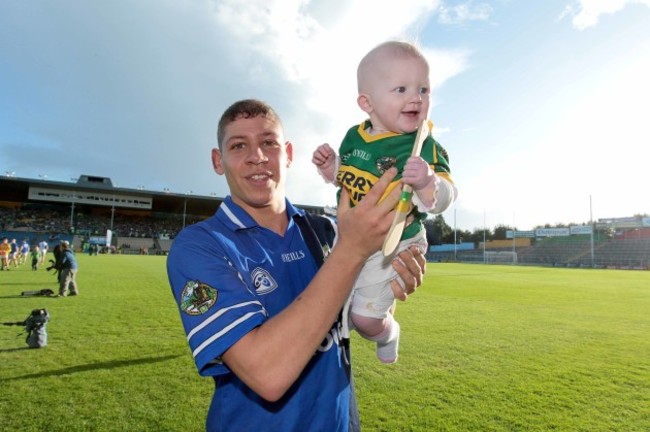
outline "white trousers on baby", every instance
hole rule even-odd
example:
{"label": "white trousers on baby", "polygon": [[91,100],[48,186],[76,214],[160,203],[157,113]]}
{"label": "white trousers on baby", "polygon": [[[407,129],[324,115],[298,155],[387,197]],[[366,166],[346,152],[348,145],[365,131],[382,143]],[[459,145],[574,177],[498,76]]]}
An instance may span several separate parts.
{"label": "white trousers on baby", "polygon": [[[379,251],[369,257],[358,276],[350,297],[344,308],[344,317],[349,318],[349,312],[365,317],[382,319],[387,317],[389,311],[392,307],[395,299],[390,282],[398,277],[398,273],[392,268],[392,261],[398,253],[412,246],[417,246],[425,254],[427,248],[426,231],[422,230],[412,238],[401,241],[394,256],[386,257]],[[349,330],[345,328],[345,324],[348,319],[344,319],[344,335],[349,335]]]}

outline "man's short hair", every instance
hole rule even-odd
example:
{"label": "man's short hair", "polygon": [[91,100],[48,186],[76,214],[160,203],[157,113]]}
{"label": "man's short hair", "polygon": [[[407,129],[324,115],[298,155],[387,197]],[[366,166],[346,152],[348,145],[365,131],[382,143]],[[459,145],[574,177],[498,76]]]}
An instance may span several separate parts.
{"label": "man's short hair", "polygon": [[219,120],[217,132],[217,141],[220,150],[222,147],[226,127],[231,123],[241,118],[254,118],[258,116],[262,116],[277,122],[282,127],[282,123],[278,115],[270,105],[262,101],[255,99],[244,99],[236,102],[226,109]]}

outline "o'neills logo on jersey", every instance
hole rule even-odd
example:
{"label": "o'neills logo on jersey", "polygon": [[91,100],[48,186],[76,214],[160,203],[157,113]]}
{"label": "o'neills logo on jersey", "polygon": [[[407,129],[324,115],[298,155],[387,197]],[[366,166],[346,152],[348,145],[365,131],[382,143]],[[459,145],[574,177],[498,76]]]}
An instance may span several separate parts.
{"label": "o'neills logo on jersey", "polygon": [[258,267],[253,270],[251,274],[251,277],[257,294],[267,294],[271,292],[276,289],[278,285],[269,272],[264,269]]}
{"label": "o'neills logo on jersey", "polygon": [[285,253],[281,255],[282,261],[285,262],[290,262],[302,259],[305,257],[305,253],[301,250],[300,251]]}

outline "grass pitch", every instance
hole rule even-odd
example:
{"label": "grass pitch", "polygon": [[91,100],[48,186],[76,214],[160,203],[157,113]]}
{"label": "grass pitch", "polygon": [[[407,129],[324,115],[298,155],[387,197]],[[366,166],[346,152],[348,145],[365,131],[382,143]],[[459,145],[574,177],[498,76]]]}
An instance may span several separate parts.
{"label": "grass pitch", "polygon": [[[650,431],[650,272],[565,269],[430,263],[424,285],[407,302],[398,304],[397,317],[402,327],[399,363],[387,367],[375,360],[373,344],[355,336],[353,342],[354,371],[364,431]],[[67,298],[20,297],[21,291],[56,287],[54,275],[43,270],[32,272],[28,265],[0,274],[0,321],[21,321],[35,308],[46,307],[52,318],[48,325],[49,347],[28,350],[18,327],[0,326],[0,428],[4,431],[202,431],[212,391],[212,380],[197,376],[166,278],[164,257],[78,255],[80,296]]]}

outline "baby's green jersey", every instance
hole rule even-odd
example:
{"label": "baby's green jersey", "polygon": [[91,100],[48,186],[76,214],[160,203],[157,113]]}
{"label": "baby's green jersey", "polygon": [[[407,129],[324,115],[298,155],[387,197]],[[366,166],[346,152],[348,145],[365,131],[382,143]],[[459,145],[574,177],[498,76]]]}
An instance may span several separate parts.
{"label": "baby's green jersey", "polygon": [[[385,193],[387,194],[398,185],[405,163],[411,155],[417,132],[406,134],[400,134],[389,132],[371,136],[367,131],[371,126],[370,121],[366,121],[349,129],[340,146],[339,153],[341,163],[337,176],[337,183],[348,190],[352,205],[356,205],[368,192],[373,185],[385,171],[394,166],[398,168],[399,172]],[[447,152],[430,134],[424,142],[420,156],[426,161],[437,175],[453,183],[451,178]],[[421,212],[414,208],[411,212],[416,220],[405,229],[402,239],[410,238],[423,229],[422,221],[426,218],[426,213]],[[429,120],[430,131],[433,125]]]}

